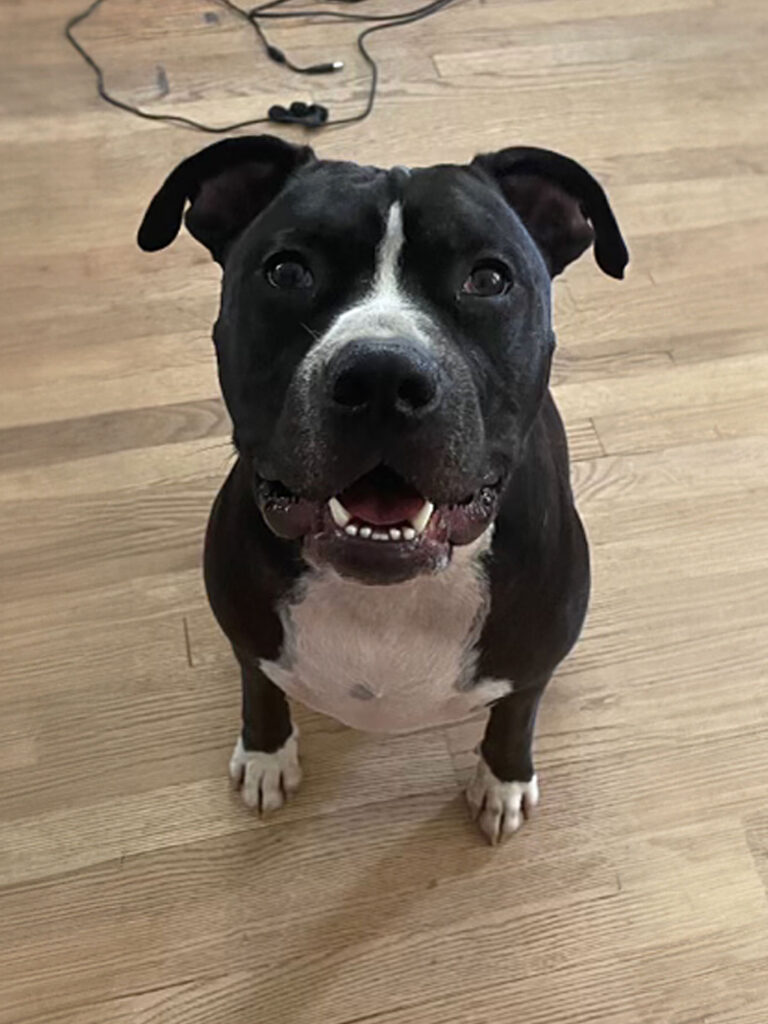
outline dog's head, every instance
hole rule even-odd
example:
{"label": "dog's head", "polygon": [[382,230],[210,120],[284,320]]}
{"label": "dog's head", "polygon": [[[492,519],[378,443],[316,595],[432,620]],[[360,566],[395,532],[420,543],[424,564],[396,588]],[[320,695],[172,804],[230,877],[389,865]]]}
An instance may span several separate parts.
{"label": "dog's head", "polygon": [[214,333],[222,391],[234,424],[235,445],[252,470],[254,491],[266,523],[278,536],[302,541],[306,558],[367,582],[397,582],[447,565],[453,548],[478,538],[494,517],[499,494],[518,461],[547,387],[554,345],[549,280],[593,244],[597,263],[609,276],[622,277],[628,253],[601,186],[579,165],[555,152],[518,147],[476,158],[470,165],[388,170],[317,159],[311,150],[266,136],[224,140],[189,158],[173,171],[149,206],[138,235],[144,250],[163,249],[177,236],[187,203],[186,226],[223,267],[221,306]]}

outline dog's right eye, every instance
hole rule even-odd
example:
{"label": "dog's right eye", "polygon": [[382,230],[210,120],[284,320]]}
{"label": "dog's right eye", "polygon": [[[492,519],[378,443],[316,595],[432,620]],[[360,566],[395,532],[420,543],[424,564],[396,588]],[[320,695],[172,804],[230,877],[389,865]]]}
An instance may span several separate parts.
{"label": "dog's right eye", "polygon": [[314,283],[314,278],[311,271],[301,257],[290,253],[279,253],[269,259],[265,265],[265,275],[268,282],[272,287],[282,290],[303,290],[310,289]]}
{"label": "dog's right eye", "polygon": [[475,266],[461,288],[462,294],[483,298],[495,297],[505,294],[512,285],[512,279],[510,271],[500,260],[483,260]]}

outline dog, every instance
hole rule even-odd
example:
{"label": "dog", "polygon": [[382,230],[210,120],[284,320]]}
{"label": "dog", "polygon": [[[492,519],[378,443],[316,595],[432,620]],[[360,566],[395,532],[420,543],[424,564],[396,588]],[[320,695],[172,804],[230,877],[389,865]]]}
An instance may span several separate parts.
{"label": "dog", "polygon": [[280,807],[302,780],[288,696],[359,730],[394,733],[446,725],[491,708],[467,799],[483,833],[494,844],[514,833],[539,800],[531,748],[537,707],[548,680],[580,635],[591,587],[588,546],[570,487],[567,438],[548,386],[554,343],[550,281],[590,247],[603,272],[620,280],[629,255],[604,190],[578,162],[548,150],[520,146],[476,157],[470,164],[388,169],[317,158],[312,149],[269,136],[227,138],[186,159],[170,174],[147,208],[137,239],[145,252],[166,248],[185,226],[222,267],[221,305],[213,333],[221,389],[231,419],[237,459],[213,506],[205,540],[204,573],[211,607],[237,658],[242,676],[242,725],[229,768],[246,804],[264,813]]}

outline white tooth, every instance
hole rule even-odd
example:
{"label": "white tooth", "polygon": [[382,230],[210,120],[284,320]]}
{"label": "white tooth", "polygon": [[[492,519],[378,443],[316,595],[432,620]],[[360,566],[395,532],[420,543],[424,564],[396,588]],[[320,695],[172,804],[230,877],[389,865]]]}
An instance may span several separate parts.
{"label": "white tooth", "polygon": [[412,526],[417,533],[422,533],[426,527],[431,517],[434,510],[434,505],[426,499],[421,509],[417,515],[411,519]]}
{"label": "white tooth", "polygon": [[331,515],[336,525],[343,529],[350,521],[352,517],[336,497],[332,497],[328,503]]}
{"label": "white tooth", "polygon": [[357,536],[358,532],[358,527],[353,524],[348,524],[345,528],[346,533],[351,536]]}
{"label": "white tooth", "polygon": [[399,541],[402,535],[400,529],[394,528],[390,528],[389,533],[391,540],[395,541]]}
{"label": "white tooth", "polygon": [[331,509],[331,516],[334,522],[343,529],[352,517],[350,515],[341,503],[338,498],[331,498],[327,506]]}
{"label": "white tooth", "polygon": [[359,528],[359,535],[366,539],[370,538],[372,534],[372,529],[368,526],[363,526]]}
{"label": "white tooth", "polygon": [[389,541],[389,535],[385,532],[377,531],[372,532],[372,539],[379,541]]}
{"label": "white tooth", "polygon": [[403,540],[410,541],[416,538],[416,530],[410,527],[407,527],[402,530]]}

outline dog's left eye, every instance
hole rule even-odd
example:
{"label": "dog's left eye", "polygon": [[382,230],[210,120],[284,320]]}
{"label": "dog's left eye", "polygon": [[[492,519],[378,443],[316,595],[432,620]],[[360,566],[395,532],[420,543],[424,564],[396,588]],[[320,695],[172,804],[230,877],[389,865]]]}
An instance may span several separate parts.
{"label": "dog's left eye", "polygon": [[493,260],[488,260],[480,263],[474,267],[462,286],[462,293],[479,297],[492,297],[502,295],[508,291],[512,283],[512,276],[507,267],[499,261]]}
{"label": "dog's left eye", "polygon": [[265,265],[265,275],[270,285],[276,289],[287,290],[308,289],[313,286],[314,280],[311,270],[301,258],[294,254],[281,253],[271,258]]}

